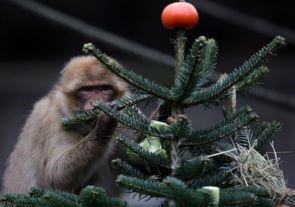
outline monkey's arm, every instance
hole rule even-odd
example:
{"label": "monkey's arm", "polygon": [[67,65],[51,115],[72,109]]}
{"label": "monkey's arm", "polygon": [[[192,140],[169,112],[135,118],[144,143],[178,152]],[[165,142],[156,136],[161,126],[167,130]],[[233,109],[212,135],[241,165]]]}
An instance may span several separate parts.
{"label": "monkey's arm", "polygon": [[98,117],[96,125],[94,129],[84,138],[74,145],[69,147],[65,150],[54,156],[48,163],[48,168],[46,177],[47,183],[51,188],[56,189],[68,191],[74,191],[82,186],[81,185],[87,181],[95,170],[100,165],[106,160],[109,151],[110,139],[114,131],[117,124],[114,119],[103,114]]}

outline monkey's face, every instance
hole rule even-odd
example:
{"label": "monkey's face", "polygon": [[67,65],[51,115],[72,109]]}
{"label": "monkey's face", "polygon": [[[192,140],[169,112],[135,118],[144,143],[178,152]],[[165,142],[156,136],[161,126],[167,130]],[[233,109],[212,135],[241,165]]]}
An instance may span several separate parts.
{"label": "monkey's face", "polygon": [[98,100],[105,103],[121,97],[127,92],[127,85],[123,82],[117,77],[103,67],[97,59],[91,56],[82,56],[73,59],[67,64],[64,70],[63,75],[61,81],[63,92],[68,100],[69,104],[73,111],[77,111],[81,110],[85,111],[93,109],[93,106],[96,100]]}
{"label": "monkey's face", "polygon": [[93,109],[93,106],[96,100],[98,100],[105,103],[105,102],[109,102],[113,100],[116,96],[116,92],[114,88],[111,85],[107,84],[97,84],[99,85],[87,86],[82,87],[76,91],[76,95],[80,106],[82,106],[82,110],[86,111],[89,110]]}

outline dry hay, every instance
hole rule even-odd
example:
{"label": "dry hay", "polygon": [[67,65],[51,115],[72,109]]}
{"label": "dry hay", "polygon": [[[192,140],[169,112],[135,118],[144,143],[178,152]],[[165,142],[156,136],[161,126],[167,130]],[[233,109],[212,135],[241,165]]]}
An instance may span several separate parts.
{"label": "dry hay", "polygon": [[287,204],[289,206],[295,206],[295,192],[287,188],[283,173],[279,166],[279,159],[275,150],[273,144],[271,144],[273,151],[273,158],[271,159],[268,152],[263,157],[259,152],[255,150],[255,141],[249,148],[236,144],[236,150],[225,154],[230,157],[234,160],[231,164],[231,169],[233,176],[232,182],[242,185],[246,186],[251,185],[260,187],[265,188],[271,190],[274,194],[274,200],[279,203],[283,204]]}

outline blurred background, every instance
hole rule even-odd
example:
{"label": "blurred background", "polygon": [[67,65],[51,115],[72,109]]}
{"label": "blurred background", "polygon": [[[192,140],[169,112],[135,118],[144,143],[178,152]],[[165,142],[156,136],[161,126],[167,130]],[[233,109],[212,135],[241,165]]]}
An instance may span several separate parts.
{"label": "blurred background", "polygon": [[[0,122],[0,177],[2,177],[5,162],[28,115],[34,103],[49,91],[58,78],[65,63],[73,56],[82,54],[81,50],[83,43],[94,42],[96,46],[117,59],[126,66],[145,76],[168,86],[172,83],[173,75],[172,61],[173,51],[172,41],[175,37],[175,33],[163,28],[160,21],[160,14],[165,5],[172,2],[163,0],[135,1],[101,0],[67,1],[53,0],[49,1],[43,0],[30,1],[26,0],[1,0],[0,5]],[[226,0],[196,0],[191,2],[197,7],[200,17],[199,25],[188,33],[190,39],[197,36],[202,35],[215,38],[220,46],[217,69],[220,73],[230,71],[239,65],[258,49],[270,41],[274,36],[279,35],[286,37],[288,41],[287,47],[282,49],[278,55],[269,59],[268,64],[271,70],[263,85],[264,89],[259,88],[252,90],[250,94],[239,95],[239,105],[250,104],[264,121],[276,120],[283,123],[283,130],[276,135],[275,144],[281,158],[281,165],[290,187],[295,187],[294,167],[295,153],[295,86],[294,82],[295,74],[294,68],[295,50],[295,17],[294,8],[295,4],[293,0],[276,1],[272,0],[248,1]],[[189,109],[188,112],[196,128],[207,126],[223,117],[220,108],[214,107],[210,110],[199,107]]]}

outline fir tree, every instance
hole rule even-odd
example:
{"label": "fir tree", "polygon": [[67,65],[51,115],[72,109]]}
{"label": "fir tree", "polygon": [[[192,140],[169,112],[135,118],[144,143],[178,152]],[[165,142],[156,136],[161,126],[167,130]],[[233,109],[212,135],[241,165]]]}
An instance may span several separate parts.
{"label": "fir tree", "polygon": [[[275,132],[281,128],[278,122],[262,123],[258,122],[258,116],[248,105],[236,110],[236,92],[247,89],[263,79],[268,72],[268,68],[264,64],[267,57],[277,52],[285,43],[284,38],[278,36],[252,56],[239,67],[235,68],[231,73],[222,75],[216,82],[210,79],[216,64],[218,48],[215,40],[203,36],[196,38],[190,47],[186,43],[187,39],[184,30],[178,29],[176,43],[176,59],[174,84],[169,88],[147,79],[124,67],[90,43],[84,45],[83,51],[92,54],[109,70],[126,81],[134,87],[134,92],[126,97],[116,100],[117,105],[115,109],[97,101],[93,110],[78,114],[74,117],[66,117],[63,121],[64,125],[70,127],[82,122],[94,119],[101,111],[113,117],[119,122],[139,132],[140,136],[136,139],[123,134],[117,134],[116,139],[126,150],[128,159],[124,160],[117,158],[111,164],[121,172],[117,179],[118,184],[144,197],[156,197],[165,198],[165,202],[160,206],[205,206],[259,206],[294,205],[293,192],[286,187],[282,173],[278,167],[278,163],[263,156],[263,148],[270,143]],[[29,195],[13,194],[3,194],[0,198],[0,207],[21,206],[47,206],[79,207],[126,206],[125,202],[115,198],[108,197],[104,190],[100,187],[88,186],[81,191],[79,195],[61,192],[33,189]],[[193,106],[209,106],[213,104],[222,106],[225,119],[207,128],[196,130],[192,128],[189,117],[185,114],[184,109]],[[152,121],[142,113],[137,105],[148,100],[155,100],[160,103],[156,115]]]}

